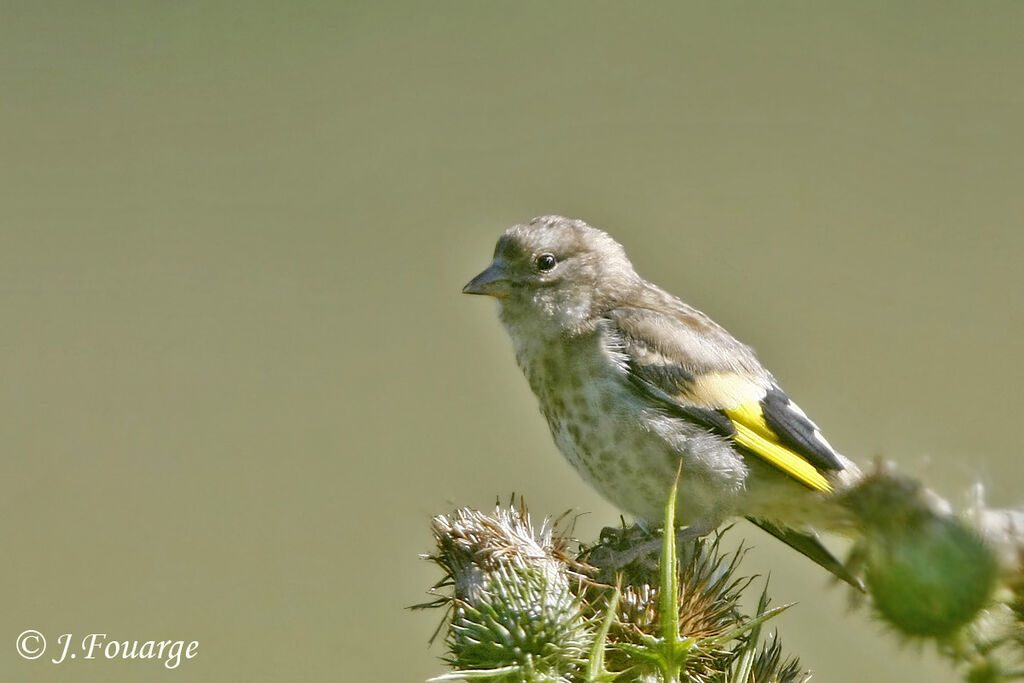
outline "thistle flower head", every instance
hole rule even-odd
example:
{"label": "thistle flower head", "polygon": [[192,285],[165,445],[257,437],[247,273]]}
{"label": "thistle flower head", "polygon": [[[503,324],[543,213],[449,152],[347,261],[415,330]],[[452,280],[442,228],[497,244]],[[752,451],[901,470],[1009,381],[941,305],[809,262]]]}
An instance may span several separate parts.
{"label": "thistle flower head", "polygon": [[494,681],[569,681],[585,664],[592,625],[570,587],[571,574],[564,551],[569,541],[547,519],[536,529],[522,508],[498,508],[491,516],[466,508],[434,518],[433,525],[438,552],[430,558],[445,571],[445,578],[435,587],[450,586],[453,594],[441,598],[450,604],[450,624],[447,634],[448,660],[462,678],[468,671]]}

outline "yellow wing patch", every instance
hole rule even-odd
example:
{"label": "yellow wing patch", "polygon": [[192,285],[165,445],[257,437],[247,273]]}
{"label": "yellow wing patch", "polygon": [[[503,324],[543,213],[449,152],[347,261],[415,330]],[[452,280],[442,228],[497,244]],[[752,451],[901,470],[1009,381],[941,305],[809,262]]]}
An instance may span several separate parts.
{"label": "yellow wing patch", "polygon": [[799,481],[816,490],[827,492],[833,489],[827,480],[813,465],[796,453],[778,442],[778,436],[769,428],[764,419],[762,408],[758,402],[747,402],[730,409],[724,410],[736,429],[734,440],[742,446],[752,451]]}
{"label": "yellow wing patch", "polygon": [[681,395],[689,403],[705,408],[717,410],[723,406],[736,406],[750,402],[756,403],[765,397],[765,386],[744,375],[728,372],[709,372],[695,376]]}

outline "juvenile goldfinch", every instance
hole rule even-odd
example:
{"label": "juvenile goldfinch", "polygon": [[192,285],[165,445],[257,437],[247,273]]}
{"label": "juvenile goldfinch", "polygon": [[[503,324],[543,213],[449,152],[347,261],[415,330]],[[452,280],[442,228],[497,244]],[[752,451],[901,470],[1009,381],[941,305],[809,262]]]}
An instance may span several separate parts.
{"label": "juvenile goldfinch", "polygon": [[498,298],[500,318],[512,339],[516,358],[540,404],[558,448],[587,481],[619,509],[655,524],[660,521],[666,496],[681,464],[675,521],[701,536],[735,516],[745,516],[842,578],[855,583],[839,562],[815,539],[814,530],[849,530],[852,520],[833,497],[860,477],[857,468],[829,445],[813,422],[788,398],[748,346],[742,344],[704,314],[640,277],[615,239],[579,220],[549,215],[509,228],[498,240],[491,264],[464,287],[463,292]]}

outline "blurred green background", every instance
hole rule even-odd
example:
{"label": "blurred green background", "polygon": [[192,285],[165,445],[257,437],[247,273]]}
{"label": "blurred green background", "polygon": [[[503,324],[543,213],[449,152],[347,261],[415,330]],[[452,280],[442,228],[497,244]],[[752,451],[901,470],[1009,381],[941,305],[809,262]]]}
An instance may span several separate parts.
{"label": "blurred green background", "polygon": [[[275,680],[421,680],[444,671],[428,641],[440,614],[407,612],[439,575],[416,555],[430,550],[429,517],[458,505],[490,506],[498,495],[525,493],[535,514],[588,511],[576,530],[590,538],[618,515],[582,483],[554,448],[489,301],[461,296],[460,286],[487,263],[496,236],[509,224],[550,212],[582,217],[622,240],[640,272],[703,309],[752,346],[838,447],[864,464],[884,455],[959,502],[969,482],[982,481],[993,504],[1020,503],[1022,276],[1024,205],[1024,6],[1020,3],[480,3],[3,2],[0,6],[0,433],[2,439],[0,681]],[[845,595],[811,564],[752,529],[748,571],[771,574],[776,602],[800,602],[778,621],[786,646],[824,681],[957,680],[931,652],[906,648],[861,613],[847,614]],[[153,661],[26,662],[14,653],[15,637],[29,627],[46,634],[105,632],[113,639],[199,639],[199,657],[169,672]]]}

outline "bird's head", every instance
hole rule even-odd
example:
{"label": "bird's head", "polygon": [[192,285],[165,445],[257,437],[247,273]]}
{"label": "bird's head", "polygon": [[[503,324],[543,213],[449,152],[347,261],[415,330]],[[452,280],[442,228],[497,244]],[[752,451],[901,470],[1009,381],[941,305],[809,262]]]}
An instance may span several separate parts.
{"label": "bird's head", "polygon": [[545,216],[509,228],[498,240],[491,264],[463,288],[464,293],[493,296],[500,300],[503,318],[507,321],[520,320],[553,331],[579,327],[614,305],[615,301],[634,288],[640,281],[621,246],[603,231],[594,228],[582,221],[558,216]]}

